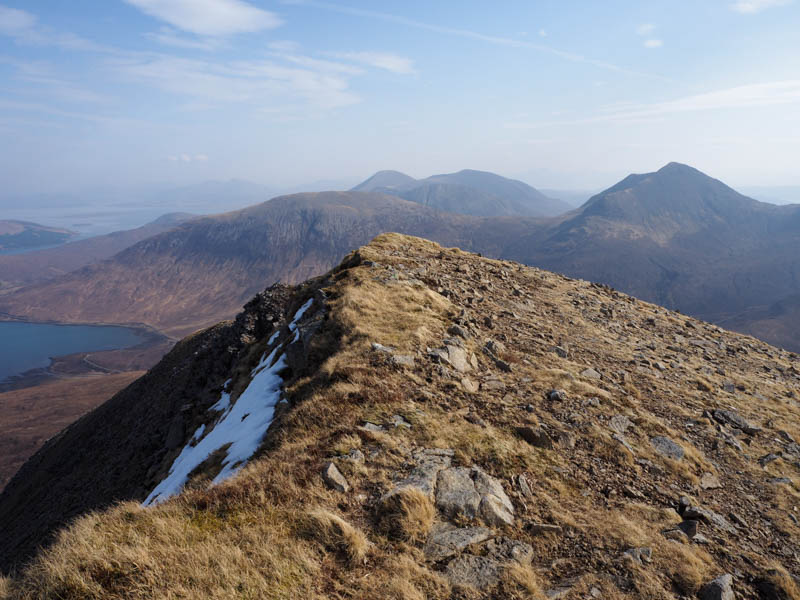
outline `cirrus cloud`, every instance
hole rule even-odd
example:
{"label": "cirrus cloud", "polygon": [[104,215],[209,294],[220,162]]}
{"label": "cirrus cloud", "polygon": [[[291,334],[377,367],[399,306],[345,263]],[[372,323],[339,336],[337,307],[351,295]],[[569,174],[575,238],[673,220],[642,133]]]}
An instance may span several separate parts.
{"label": "cirrus cloud", "polygon": [[179,29],[203,36],[221,36],[239,33],[254,32],[274,28],[282,24],[282,20],[273,13],[261,9],[241,0],[123,0],[144,13],[161,20]]}
{"label": "cirrus cloud", "polygon": [[361,51],[363,52],[342,52],[330,53],[331,56],[369,66],[386,70],[399,74],[413,74],[416,72],[411,59],[394,54],[379,52]]}
{"label": "cirrus cloud", "polygon": [[791,3],[794,0],[740,0],[731,5],[732,10],[744,14],[755,14],[772,7],[783,6]]}

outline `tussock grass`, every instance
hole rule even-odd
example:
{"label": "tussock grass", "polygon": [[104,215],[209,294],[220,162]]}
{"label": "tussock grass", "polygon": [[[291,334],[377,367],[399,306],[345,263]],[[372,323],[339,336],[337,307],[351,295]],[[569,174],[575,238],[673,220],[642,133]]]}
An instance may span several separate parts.
{"label": "tussock grass", "polygon": [[542,592],[540,579],[537,575],[532,567],[513,562],[503,572],[501,579],[501,584],[502,594],[504,598],[515,599],[544,600],[548,597]]}
{"label": "tussock grass", "polygon": [[383,562],[377,565],[372,577],[365,582],[367,593],[361,597],[365,599],[378,598],[385,598],[391,600],[418,600],[447,599],[452,598],[450,584],[440,573],[430,570],[412,555],[408,554],[399,554],[392,556],[387,556]]}
{"label": "tussock grass", "polygon": [[776,564],[772,564],[759,578],[756,585],[763,597],[777,598],[781,600],[800,600],[800,587],[783,566]]}
{"label": "tussock grass", "polygon": [[257,515],[238,512],[224,516],[195,510],[178,499],[153,510],[143,509],[132,503],[125,503],[107,512],[85,516],[60,533],[57,543],[41,554],[26,570],[10,598],[142,598],[194,597],[223,598],[257,597],[283,599],[295,598],[298,591],[311,593],[319,568],[309,547],[297,544],[288,534],[286,512],[261,506]]}
{"label": "tussock grass", "polygon": [[323,545],[327,550],[335,552],[344,557],[351,563],[364,563],[371,544],[363,533],[341,517],[323,508],[318,508],[301,515],[298,520],[298,533],[302,537],[314,540]]}
{"label": "tussock grass", "polygon": [[383,499],[378,507],[378,520],[380,524],[390,537],[403,540],[412,543],[418,543],[424,541],[430,531],[434,521],[435,509],[430,499],[417,488],[413,487],[408,487],[400,490]]}
{"label": "tussock grass", "polygon": [[347,455],[349,452],[362,446],[362,441],[360,436],[352,434],[345,434],[338,439],[332,447],[333,453],[340,456]]}

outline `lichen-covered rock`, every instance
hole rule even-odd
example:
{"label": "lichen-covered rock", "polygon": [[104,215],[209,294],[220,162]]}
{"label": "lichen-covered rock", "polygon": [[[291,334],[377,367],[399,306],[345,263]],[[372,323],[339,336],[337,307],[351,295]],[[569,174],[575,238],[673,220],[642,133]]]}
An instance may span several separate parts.
{"label": "lichen-covered rock", "polygon": [[481,500],[481,497],[475,489],[475,485],[472,476],[471,469],[462,467],[444,469],[440,472],[436,484],[436,507],[449,517],[464,516],[468,518],[473,518],[477,515]]}
{"label": "lichen-covered rock", "polygon": [[423,549],[426,559],[433,562],[439,561],[454,555],[471,545],[485,541],[491,537],[492,533],[490,529],[483,527],[453,528],[448,527],[441,527],[429,535]]}
{"label": "lichen-covered rock", "polygon": [[678,444],[669,438],[662,436],[656,436],[650,439],[652,446],[657,453],[668,458],[675,460],[681,460],[685,453],[684,449]]}
{"label": "lichen-covered rock", "polygon": [[324,482],[331,488],[341,492],[345,492],[349,491],[350,487],[346,479],[345,478],[333,462],[327,462],[323,468],[322,475]]}
{"label": "lichen-covered rock", "polygon": [[701,600],[735,600],[735,596],[732,587],[732,575],[728,574],[723,574],[704,586],[700,594]]}
{"label": "lichen-covered rock", "polygon": [[445,572],[452,585],[473,587],[481,590],[486,590],[495,586],[499,583],[501,568],[501,563],[486,557],[467,555],[462,555],[452,560],[448,565]]}
{"label": "lichen-covered rock", "polygon": [[459,467],[440,470],[436,485],[436,507],[450,518],[461,516],[471,519],[479,517],[489,525],[499,526],[512,524],[514,519],[514,507],[499,481],[477,467],[468,468]]}

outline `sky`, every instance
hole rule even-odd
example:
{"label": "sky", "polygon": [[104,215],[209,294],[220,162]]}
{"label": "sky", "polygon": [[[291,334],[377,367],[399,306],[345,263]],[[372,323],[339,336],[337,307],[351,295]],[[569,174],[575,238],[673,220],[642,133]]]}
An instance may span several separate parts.
{"label": "sky", "polygon": [[470,168],[521,178],[538,187],[581,189],[608,187],[629,173],[654,171],[672,160],[690,164],[733,185],[800,185],[800,0],[649,0],[645,2],[610,0],[399,1],[229,0],[0,0],[0,195],[74,191],[85,187],[243,179],[279,188],[320,180],[364,179],[379,169],[396,169],[418,177]]}

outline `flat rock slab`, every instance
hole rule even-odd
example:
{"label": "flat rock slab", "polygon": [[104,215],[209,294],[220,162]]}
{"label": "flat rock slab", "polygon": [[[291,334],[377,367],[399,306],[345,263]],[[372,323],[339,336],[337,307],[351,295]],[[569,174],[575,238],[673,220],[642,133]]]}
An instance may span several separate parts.
{"label": "flat rock slab", "polygon": [[685,453],[684,449],[678,444],[669,438],[662,436],[656,436],[650,439],[652,446],[657,453],[668,458],[675,460],[681,460]]}
{"label": "flat rock slab", "polygon": [[449,465],[450,457],[441,457],[437,460],[433,460],[426,462],[415,468],[407,478],[399,482],[392,491],[387,494],[384,499],[396,493],[405,488],[412,487],[417,488],[430,499],[433,500],[437,484],[437,479],[440,472]]}
{"label": "flat rock slab", "polygon": [[476,518],[481,499],[475,488],[471,473],[471,469],[463,467],[445,469],[440,472],[436,487],[436,507],[448,516],[453,517],[461,515],[471,518]]}
{"label": "flat rock slab", "polygon": [[501,564],[497,561],[484,557],[469,555],[462,555],[452,560],[447,567],[445,573],[453,585],[474,587],[480,590],[486,590],[495,586],[500,582]]}
{"label": "flat rock slab", "polygon": [[446,363],[459,373],[465,373],[471,371],[473,367],[469,359],[469,357],[465,349],[456,345],[447,345],[442,349],[432,350],[431,354],[441,362]]}
{"label": "flat rock slab", "polygon": [[713,418],[720,423],[739,429],[750,435],[754,435],[762,429],[752,425],[745,419],[735,411],[723,409],[714,409],[712,413]]}
{"label": "flat rock slab", "polygon": [[437,562],[455,555],[470,545],[482,542],[488,539],[492,536],[492,531],[484,527],[470,527],[466,528],[446,529],[433,532],[428,538],[423,548],[426,559],[433,562]]}
{"label": "flat rock slab", "polygon": [[602,378],[602,374],[593,368],[588,368],[582,371],[581,371],[580,375],[585,378],[596,379],[598,380]]}
{"label": "flat rock slab", "polygon": [[514,523],[514,507],[499,481],[478,468],[453,467],[439,471],[436,483],[435,501],[437,508],[450,518],[461,516],[471,519],[479,516],[489,525],[500,526]]}
{"label": "flat rock slab", "polygon": [[484,544],[482,548],[486,551],[486,556],[491,559],[501,562],[516,562],[523,565],[530,565],[533,559],[534,551],[532,546],[524,542],[506,537],[502,537],[493,539]]}
{"label": "flat rock slab", "polygon": [[721,515],[709,509],[697,506],[689,506],[682,514],[683,520],[689,520],[702,521],[728,533],[733,534],[738,533],[734,526]]}
{"label": "flat rock slab", "polygon": [[629,428],[633,426],[632,422],[627,416],[623,415],[615,415],[610,419],[609,424],[609,428],[613,431],[621,435],[625,434]]}
{"label": "flat rock slab", "polygon": [[700,482],[700,487],[705,490],[717,489],[723,487],[717,476],[709,472],[705,472],[701,477]]}

